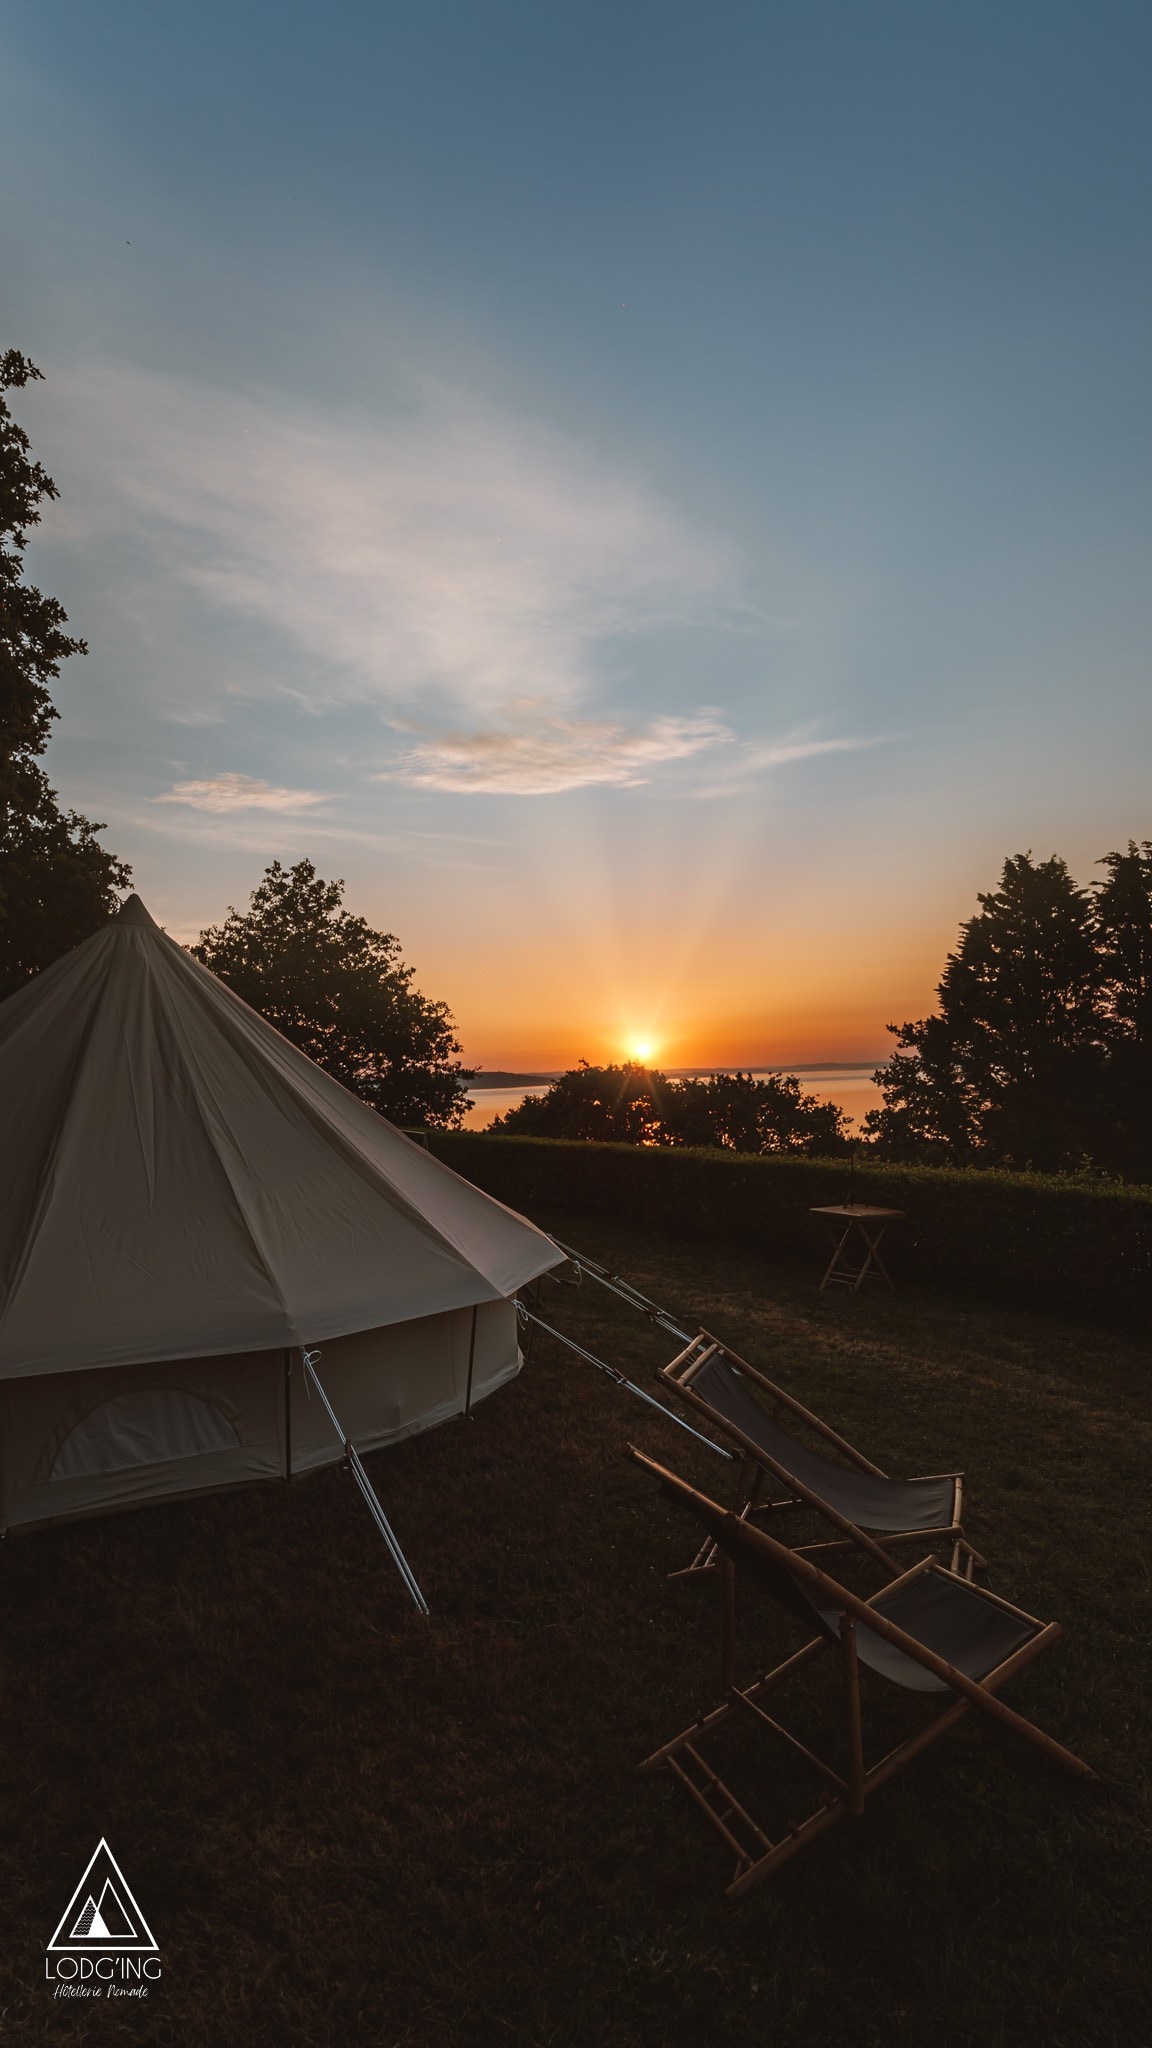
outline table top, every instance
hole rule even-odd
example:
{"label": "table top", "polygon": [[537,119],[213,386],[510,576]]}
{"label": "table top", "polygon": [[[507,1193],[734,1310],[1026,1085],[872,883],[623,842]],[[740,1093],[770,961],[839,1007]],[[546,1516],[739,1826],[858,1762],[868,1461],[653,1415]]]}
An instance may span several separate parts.
{"label": "table top", "polygon": [[811,1208],[810,1213],[845,1218],[852,1220],[892,1220],[902,1218],[905,1212],[890,1208],[874,1207],[861,1204],[847,1204],[815,1207]]}

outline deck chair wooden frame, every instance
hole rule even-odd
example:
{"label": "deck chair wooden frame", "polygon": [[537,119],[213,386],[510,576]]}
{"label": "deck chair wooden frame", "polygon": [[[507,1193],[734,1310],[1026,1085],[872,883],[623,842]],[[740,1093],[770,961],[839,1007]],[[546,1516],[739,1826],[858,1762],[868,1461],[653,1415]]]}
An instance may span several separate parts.
{"label": "deck chair wooden frame", "polygon": [[[908,1543],[951,1543],[951,1570],[963,1569],[968,1579],[986,1562],[965,1537],[962,1520],[964,1474],[952,1473],[895,1481],[820,1418],[712,1334],[702,1329],[656,1376],[671,1392],[743,1453],[737,1512],[744,1520],[765,1519],[808,1507],[834,1526],[839,1534],[827,1541],[796,1546],[797,1555],[830,1557],[856,1548],[874,1559],[891,1578],[901,1569],[888,1552]],[[853,1474],[831,1459],[814,1453],[775,1419],[782,1409],[803,1424],[858,1472],[885,1484],[872,1490],[875,1505],[869,1507],[867,1487],[854,1487],[862,1498],[855,1519],[850,1512]],[[671,1576],[688,1578],[716,1569],[716,1545],[709,1537],[687,1568]],[[740,1382],[749,1381],[771,1397],[775,1410],[770,1414]],[[769,1478],[787,1490],[785,1499],[765,1501],[761,1498]],[[879,1523],[869,1521],[870,1512],[881,1516]]]}
{"label": "deck chair wooden frame", "polygon": [[[641,1770],[667,1769],[700,1808],[737,1859],[727,1896],[737,1898],[842,1819],[862,1817],[867,1798],[972,1708],[1041,1750],[1049,1759],[1080,1778],[1098,1777],[1089,1765],[997,1697],[998,1689],[1061,1636],[1059,1623],[1045,1623],[927,1557],[864,1601],[801,1555],[710,1500],[631,1446],[628,1455],[660,1481],[661,1489],[705,1522],[721,1550],[725,1580],[731,1583],[738,1568],[748,1572],[817,1633],[800,1649],[750,1684],[738,1686],[729,1667],[725,1699],[647,1757]],[[823,1801],[806,1819],[787,1822],[783,1839],[774,1842],[702,1755],[701,1746],[716,1729],[738,1718],[772,1734],[801,1756],[823,1781]],[[830,1651],[839,1664],[845,1754],[838,1768],[820,1757],[767,1710],[765,1698],[803,1668]],[[860,1669],[862,1662],[905,1689],[952,1695],[935,1719],[871,1765],[865,1764]],[[900,1612],[928,1593],[938,1608],[963,1610],[955,1636],[970,1670],[963,1670],[893,1620],[886,1608]],[[1001,1648],[974,1649],[971,1627],[973,1611],[989,1645],[999,1636]]]}

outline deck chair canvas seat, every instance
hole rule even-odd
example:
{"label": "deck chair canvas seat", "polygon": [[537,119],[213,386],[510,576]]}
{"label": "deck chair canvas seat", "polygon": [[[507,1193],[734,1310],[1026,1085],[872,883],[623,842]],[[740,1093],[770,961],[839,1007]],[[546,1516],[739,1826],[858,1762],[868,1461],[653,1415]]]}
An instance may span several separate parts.
{"label": "deck chair canvas seat", "polygon": [[[708,1333],[703,1331],[657,1375],[670,1391],[726,1435],[745,1454],[739,1512],[745,1517],[805,1504],[839,1527],[840,1539],[818,1545],[795,1546],[805,1555],[857,1546],[879,1560],[891,1577],[900,1569],[885,1553],[890,1546],[911,1541],[950,1540],[953,1570],[964,1561],[969,1576],[982,1559],[965,1540],[962,1524],[963,1473],[909,1479],[890,1478],[793,1398]],[[780,1425],[751,1390],[753,1383],[852,1462],[847,1465],[826,1457]],[[788,1490],[790,1501],[761,1504],[761,1493],[769,1476]],[[683,1577],[714,1567],[714,1544],[709,1540]]]}
{"label": "deck chair canvas seat", "polygon": [[[1002,1685],[1061,1635],[1058,1623],[1047,1624],[927,1558],[864,1601],[814,1564],[701,1494],[651,1459],[631,1448],[629,1456],[660,1480],[662,1491],[703,1521],[718,1545],[726,1577],[746,1571],[813,1633],[804,1647],[747,1686],[737,1686],[729,1667],[724,1700],[643,1761],[642,1769],[667,1768],[705,1813],[738,1860],[727,1894],[735,1898],[843,1817],[863,1815],[866,1798],[973,1706],[1077,1776],[1095,1779],[1092,1768],[995,1696]],[[824,1781],[823,1803],[802,1822],[788,1821],[783,1840],[773,1842],[707,1761],[702,1747],[719,1727],[738,1719],[769,1731],[802,1756]],[[840,1668],[845,1754],[838,1768],[823,1760],[768,1712],[765,1699],[777,1687],[827,1650],[834,1653]],[[952,1698],[934,1720],[869,1767],[864,1760],[860,1665],[905,1691]]]}
{"label": "deck chair canvas seat", "polygon": [[[1034,1639],[1041,1625],[987,1597],[984,1590],[947,1573],[928,1559],[873,1596],[870,1603],[884,1618],[977,1682]],[[909,1691],[945,1693],[952,1690],[946,1680],[923,1666],[861,1619],[857,1626],[856,1645],[859,1662]],[[838,1634],[840,1615],[834,1607],[814,1606],[814,1614],[830,1637]]]}

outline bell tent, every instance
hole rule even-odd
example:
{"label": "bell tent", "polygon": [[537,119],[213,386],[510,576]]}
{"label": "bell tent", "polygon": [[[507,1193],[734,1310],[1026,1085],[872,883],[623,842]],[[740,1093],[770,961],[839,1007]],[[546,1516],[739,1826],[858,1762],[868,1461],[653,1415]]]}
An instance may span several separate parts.
{"label": "bell tent", "polygon": [[513,1294],[563,1257],[544,1233],[446,1168],[315,1065],[162,931],[134,895],[106,927],[0,1005],[0,1117],[5,1137],[0,1192],[0,1528],[18,1528],[308,1470],[345,1454],[308,1374],[291,1368],[306,1347],[323,1345],[324,1388],[346,1434],[363,1450],[385,1445],[449,1418],[516,1375],[520,1362]]}

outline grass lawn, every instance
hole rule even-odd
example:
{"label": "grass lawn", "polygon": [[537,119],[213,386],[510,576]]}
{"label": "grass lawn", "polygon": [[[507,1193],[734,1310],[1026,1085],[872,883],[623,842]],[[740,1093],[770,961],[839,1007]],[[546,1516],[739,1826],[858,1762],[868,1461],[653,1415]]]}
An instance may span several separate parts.
{"label": "grass lawn", "polygon": [[[794,2048],[1083,2048],[1152,2043],[1147,1952],[1152,1896],[1145,1790],[1152,1630],[1148,1536],[1152,1393],[1149,1350],[1122,1337],[916,1295],[818,1296],[809,1270],[705,1246],[678,1247],[556,1216],[540,1220],[742,1348],[897,1474],[966,1469],[968,1530],[991,1564],[989,1584],[1067,1631],[1004,1695],[1097,1767],[1111,1788],[1084,1787],[972,1714],[870,1802],[865,1820],[836,1828],[738,1905],[722,1896],[732,1864],[719,1839],[671,1783],[634,1765],[715,1698],[719,1638],[713,1587],[669,1585],[696,1533],[621,1454],[629,1439],[721,1492],[734,1472],[544,1339],[518,1381],[464,1419],[366,1461],[433,1609],[429,1623],[414,1615],[350,1479],[337,1469],[296,1482],[126,1514],[9,1541],[3,1546],[3,1941],[0,2040],[378,2045],[382,2048],[618,2048],[783,2042]],[[62,2005],[43,1983],[43,1948],[100,1834],[106,1834],[161,1943],[165,1978],[144,2006]],[[545,1290],[542,1311],[641,1381],[676,1347],[600,1290]],[[803,1637],[750,1602],[743,1607],[742,1668],[749,1676]],[[741,1749],[770,1817],[778,1752]],[[826,1711],[814,1678],[789,1696],[793,1724]],[[873,1691],[882,1729],[908,1708]]]}

